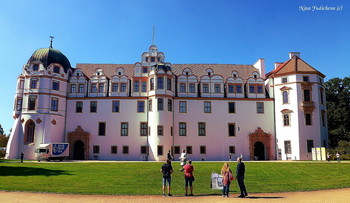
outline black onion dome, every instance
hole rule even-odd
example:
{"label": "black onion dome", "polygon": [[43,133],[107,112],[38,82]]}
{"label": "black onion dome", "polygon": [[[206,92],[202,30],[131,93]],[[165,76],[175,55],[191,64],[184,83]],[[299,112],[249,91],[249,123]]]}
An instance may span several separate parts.
{"label": "black onion dome", "polygon": [[63,67],[65,72],[67,72],[71,67],[71,65],[67,57],[58,50],[51,48],[41,48],[43,49],[39,49],[34,52],[28,61],[27,64],[29,64],[33,62],[41,62],[46,69],[50,64],[54,63],[58,63],[59,64]]}
{"label": "black onion dome", "polygon": [[162,69],[166,72],[170,70],[171,72],[171,67],[163,64],[157,64],[153,66],[155,70],[159,70]]}

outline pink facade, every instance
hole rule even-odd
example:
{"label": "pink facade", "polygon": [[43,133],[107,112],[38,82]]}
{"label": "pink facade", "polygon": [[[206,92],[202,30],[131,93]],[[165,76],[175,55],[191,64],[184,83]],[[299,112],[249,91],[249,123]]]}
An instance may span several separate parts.
{"label": "pink facade", "polygon": [[[18,79],[18,86],[15,98],[14,124],[7,150],[7,158],[17,158],[22,150],[27,158],[34,159],[34,149],[45,143],[65,142],[70,144],[70,159],[127,160],[165,160],[169,149],[176,161],[184,148],[187,152],[189,158],[195,160],[227,160],[242,156],[247,160],[252,159],[266,160],[273,159],[285,159],[289,156],[280,156],[286,147],[279,137],[285,134],[296,139],[283,138],[292,142],[293,149],[289,157],[298,157],[295,159],[308,159],[304,155],[312,140],[314,147],[323,145],[323,140],[327,139],[326,126],[317,125],[325,111],[325,107],[304,109],[312,114],[315,125],[303,127],[303,118],[293,116],[293,123],[298,123],[287,128],[280,123],[281,114],[280,109],[286,107],[281,101],[277,82],[283,67],[265,75],[264,59],[260,59],[253,65],[199,64],[172,64],[165,61],[165,56],[154,44],[141,57],[141,61],[134,64],[77,64],[76,68],[72,68],[67,58],[60,52],[51,48],[37,50],[24,67]],[[307,74],[312,80],[324,77],[320,72],[307,69],[284,74],[291,78]],[[301,87],[288,83],[290,94],[299,94],[295,90],[316,85],[319,89],[323,85],[310,80]],[[302,102],[304,96],[296,95],[291,98],[289,110],[298,109],[300,105],[307,105]],[[320,103],[319,91],[313,91],[312,101],[316,104]]]}

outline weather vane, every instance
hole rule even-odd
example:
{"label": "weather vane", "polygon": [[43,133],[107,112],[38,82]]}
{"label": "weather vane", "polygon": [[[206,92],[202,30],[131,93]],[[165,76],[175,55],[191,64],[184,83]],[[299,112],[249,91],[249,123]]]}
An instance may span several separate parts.
{"label": "weather vane", "polygon": [[50,48],[53,48],[52,45],[53,40],[54,36],[50,36]]}

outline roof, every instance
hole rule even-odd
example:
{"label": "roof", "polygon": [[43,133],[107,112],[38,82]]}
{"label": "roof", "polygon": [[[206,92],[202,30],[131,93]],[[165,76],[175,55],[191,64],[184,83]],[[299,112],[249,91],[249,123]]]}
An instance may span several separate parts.
{"label": "roof", "polygon": [[[252,72],[260,72],[252,65],[247,65],[225,64],[171,64],[170,66],[172,70],[175,75],[181,75],[185,69],[189,68],[194,76],[200,77],[204,75],[207,75],[206,72],[207,69],[213,69],[213,75],[221,75],[225,80],[232,76],[232,72],[235,71],[238,73],[238,77],[245,79],[252,77]],[[124,74],[131,77],[134,75],[134,70],[135,64],[77,64],[76,68],[81,69],[86,76],[91,77],[96,71],[96,69],[101,68],[106,76],[110,78],[116,74],[116,68],[124,68]]]}
{"label": "roof", "polygon": [[67,70],[71,68],[71,64],[70,63],[66,56],[58,50],[57,49],[49,48],[43,48],[36,50],[29,59],[27,63],[28,64],[29,64],[33,62],[41,62],[46,69],[50,64],[54,63],[58,63],[59,64],[63,67],[65,72],[67,72]]}
{"label": "roof", "polygon": [[316,74],[322,76],[320,77],[325,77],[325,75],[320,72],[304,61],[300,58],[298,56],[294,55],[293,57],[284,63],[279,66],[274,70],[266,74],[266,77],[276,77],[293,74]]}

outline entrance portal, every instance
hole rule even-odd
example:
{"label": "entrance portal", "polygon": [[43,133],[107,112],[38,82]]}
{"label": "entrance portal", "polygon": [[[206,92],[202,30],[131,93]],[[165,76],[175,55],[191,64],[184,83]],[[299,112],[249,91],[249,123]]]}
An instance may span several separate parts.
{"label": "entrance portal", "polygon": [[261,142],[256,142],[254,145],[254,156],[255,160],[265,160],[265,153],[264,144]]}
{"label": "entrance portal", "polygon": [[84,153],[85,144],[80,140],[79,140],[74,143],[73,159],[76,160],[85,160]]}

